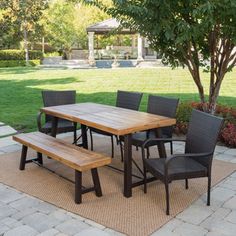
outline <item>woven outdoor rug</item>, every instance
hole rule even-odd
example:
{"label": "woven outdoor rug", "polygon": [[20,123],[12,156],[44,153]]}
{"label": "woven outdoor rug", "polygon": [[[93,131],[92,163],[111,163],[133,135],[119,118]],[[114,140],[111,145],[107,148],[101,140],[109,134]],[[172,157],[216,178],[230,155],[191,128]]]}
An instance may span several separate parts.
{"label": "woven outdoor rug", "polygon": [[[21,191],[62,208],[75,213],[120,232],[130,235],[141,236],[150,234],[166,223],[177,214],[182,211],[201,195],[206,192],[207,186],[207,178],[189,180],[189,189],[185,190],[184,181],[173,181],[170,185],[170,216],[166,216],[165,211],[165,194],[164,185],[158,181],[148,184],[148,191],[145,195],[141,186],[133,189],[133,197],[128,199],[123,196],[123,174],[107,167],[99,168],[100,179],[103,192],[103,197],[97,198],[93,192],[88,193],[83,195],[83,203],[77,206],[74,202],[74,187],[73,183],[58,176],[32,163],[26,165],[25,171],[19,171],[19,166],[20,152],[3,155],[0,155],[0,181]],[[236,170],[236,165],[216,160],[213,162],[212,181],[212,185],[214,185]],[[45,166],[70,179],[74,179],[74,171],[50,159],[44,158]],[[110,139],[97,137],[94,139],[95,146],[94,150],[110,155]],[[120,160],[119,148],[116,146],[116,155],[111,164],[122,167]],[[91,177],[90,172],[83,174],[83,185],[87,186],[91,186]],[[140,151],[132,150],[136,160],[140,159]],[[29,156],[35,155],[35,152],[31,151]],[[156,153],[156,147],[151,151]]]}

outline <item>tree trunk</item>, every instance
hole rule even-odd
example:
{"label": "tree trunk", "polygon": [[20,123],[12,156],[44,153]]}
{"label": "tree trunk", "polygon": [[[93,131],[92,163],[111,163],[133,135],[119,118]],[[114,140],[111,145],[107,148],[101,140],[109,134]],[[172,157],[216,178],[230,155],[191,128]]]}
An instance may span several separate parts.
{"label": "tree trunk", "polygon": [[216,109],[217,101],[219,94],[221,85],[226,72],[226,70],[221,76],[217,77],[216,81],[212,86],[212,88],[210,88],[211,93],[209,95],[209,107],[208,109],[211,114],[214,114]]}
{"label": "tree trunk", "polygon": [[207,106],[205,98],[204,90],[203,85],[202,85],[199,71],[199,67],[196,67],[192,69],[189,63],[187,63],[188,68],[191,75],[198,89],[199,97],[203,107],[203,109],[206,113],[208,111]]}
{"label": "tree trunk", "polygon": [[42,52],[44,55],[45,51],[45,39],[46,38],[42,37]]}
{"label": "tree trunk", "polygon": [[25,54],[26,66],[29,66],[29,56],[28,41],[28,33],[26,28],[25,26],[23,30],[24,36],[24,44]]}

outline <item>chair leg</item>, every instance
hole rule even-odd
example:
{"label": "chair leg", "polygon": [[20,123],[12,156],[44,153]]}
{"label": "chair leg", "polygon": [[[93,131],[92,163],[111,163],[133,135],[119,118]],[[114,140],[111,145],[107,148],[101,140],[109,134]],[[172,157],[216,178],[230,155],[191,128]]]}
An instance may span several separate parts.
{"label": "chair leg", "polygon": [[81,172],[77,170],[75,170],[75,202],[76,204],[80,204],[82,201],[82,172]]}
{"label": "chair leg", "polygon": [[208,187],[207,200],[207,205],[210,206],[210,198],[211,184],[211,178],[209,175],[208,180]]}
{"label": "chair leg", "polygon": [[114,140],[112,135],[111,137],[111,143],[112,149],[112,153],[111,157],[114,158]]}
{"label": "chair leg", "polygon": [[115,134],[116,139],[116,143],[118,146],[120,141],[118,136],[116,135]]}
{"label": "chair leg", "polygon": [[27,153],[28,147],[23,145],[22,148],[21,157],[19,169],[22,170],[26,169],[25,168]]}
{"label": "chair leg", "polygon": [[170,145],[171,156],[172,154],[173,156],[173,142],[171,140]]}
{"label": "chair leg", "polygon": [[121,140],[119,144],[120,148],[121,156],[121,160],[123,163],[124,159],[124,155],[123,148]]}
{"label": "chair leg", "polygon": [[188,189],[189,188],[188,185],[188,179],[185,179],[185,188]]}
{"label": "chair leg", "polygon": [[102,192],[99,178],[97,168],[93,168],[95,169],[91,169],[92,177],[94,185],[95,191],[97,197],[101,197],[102,196]]}
{"label": "chair leg", "polygon": [[89,132],[90,132],[90,137],[91,149],[93,152],[93,138],[91,128]]}
{"label": "chair leg", "polygon": [[150,150],[148,146],[147,148],[147,159],[149,159],[150,155]]}
{"label": "chair leg", "polygon": [[143,164],[143,168],[144,180],[144,192],[146,195],[147,191],[147,171],[145,165],[146,164]]}
{"label": "chair leg", "polygon": [[169,215],[169,185],[167,181],[165,183],[166,199],[166,214]]}

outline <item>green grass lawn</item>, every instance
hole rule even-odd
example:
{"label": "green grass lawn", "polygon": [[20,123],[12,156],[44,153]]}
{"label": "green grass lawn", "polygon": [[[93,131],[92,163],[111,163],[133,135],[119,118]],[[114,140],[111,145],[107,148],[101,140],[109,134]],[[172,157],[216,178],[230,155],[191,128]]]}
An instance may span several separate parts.
{"label": "green grass lawn", "polygon": [[[42,106],[41,91],[45,89],[62,90],[72,89],[77,91],[77,102],[94,102],[115,105],[116,92],[119,88],[121,90],[138,91],[143,92],[144,95],[141,106],[141,110],[146,110],[147,98],[148,94],[157,94],[172,97],[177,97],[184,101],[198,101],[198,93],[195,85],[190,75],[187,70],[181,69],[173,70],[169,68],[141,69],[132,68],[122,69],[99,69],[77,70],[68,70],[54,69],[48,70],[24,68],[9,68],[5,69],[0,69],[0,121],[10,125],[19,130],[36,130],[36,117],[37,113]],[[222,85],[219,101],[218,103],[236,107],[236,69],[227,75]],[[207,87],[209,75],[204,72],[204,83]]]}

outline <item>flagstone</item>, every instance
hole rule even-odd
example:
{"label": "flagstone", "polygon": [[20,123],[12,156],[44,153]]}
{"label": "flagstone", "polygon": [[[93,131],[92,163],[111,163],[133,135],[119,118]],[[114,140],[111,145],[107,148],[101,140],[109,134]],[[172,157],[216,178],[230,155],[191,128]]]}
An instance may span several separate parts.
{"label": "flagstone", "polygon": [[17,131],[16,130],[9,126],[0,126],[0,138],[3,137],[12,135],[17,133]]}

